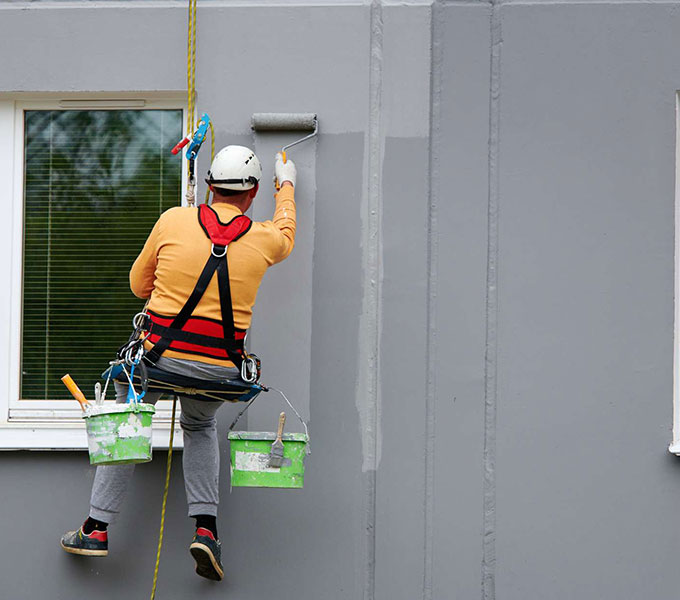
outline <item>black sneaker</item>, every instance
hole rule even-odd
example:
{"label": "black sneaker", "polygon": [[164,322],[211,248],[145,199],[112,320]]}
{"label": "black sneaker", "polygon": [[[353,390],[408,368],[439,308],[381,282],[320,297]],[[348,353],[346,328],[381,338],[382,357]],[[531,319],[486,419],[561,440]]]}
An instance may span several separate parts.
{"label": "black sneaker", "polygon": [[84,534],[81,526],[79,530],[68,532],[61,537],[61,546],[66,552],[79,555],[104,557],[108,555],[108,544],[107,531],[93,531],[89,534]]}
{"label": "black sneaker", "polygon": [[196,532],[189,549],[196,562],[196,573],[200,576],[217,581],[221,581],[224,576],[223,568],[220,561],[221,557],[221,543],[215,537],[211,531],[205,528],[199,527]]}

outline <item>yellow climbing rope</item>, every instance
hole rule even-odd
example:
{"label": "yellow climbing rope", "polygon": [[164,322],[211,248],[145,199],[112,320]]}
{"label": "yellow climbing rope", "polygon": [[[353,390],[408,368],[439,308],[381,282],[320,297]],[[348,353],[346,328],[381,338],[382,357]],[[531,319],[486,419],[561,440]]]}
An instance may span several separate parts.
{"label": "yellow climbing rope", "polygon": [[176,414],[177,396],[175,396],[173,401],[170,433],[166,471],[165,485],[163,494],[161,516],[160,529],[156,560],[154,572],[152,590],[150,600],[154,600],[155,596],[157,583],[160,559],[163,540],[166,507],[171,471],[175,423]]}
{"label": "yellow climbing rope", "polygon": [[[196,22],[197,0],[189,0],[188,21],[187,68],[188,105],[187,109],[187,135],[194,131],[195,95],[195,72],[196,50]],[[163,541],[165,517],[171,472],[173,446],[176,415],[177,396],[175,396],[173,402],[165,482],[162,502],[159,538],[150,600],[154,600],[156,592],[160,559]],[[211,163],[214,157],[214,128],[210,121],[211,143]],[[206,190],[206,203],[209,196],[209,190]]]}
{"label": "yellow climbing rope", "polygon": [[196,46],[196,14],[197,0],[189,0],[188,29],[187,58],[187,78],[188,100],[187,127],[187,135],[191,135],[194,129],[194,114],[195,108],[194,104],[195,96],[195,68]]}
{"label": "yellow climbing rope", "polygon": [[[188,109],[187,116],[187,135],[190,135],[194,130],[195,123],[194,120],[196,110],[195,101],[196,45],[196,32],[197,20],[196,16],[197,4],[197,0],[189,0],[188,23],[187,50],[187,78],[188,100],[187,105]],[[213,122],[211,120],[209,124],[211,141],[211,164],[214,159],[215,147]],[[210,191],[207,189],[204,202],[208,203]]]}

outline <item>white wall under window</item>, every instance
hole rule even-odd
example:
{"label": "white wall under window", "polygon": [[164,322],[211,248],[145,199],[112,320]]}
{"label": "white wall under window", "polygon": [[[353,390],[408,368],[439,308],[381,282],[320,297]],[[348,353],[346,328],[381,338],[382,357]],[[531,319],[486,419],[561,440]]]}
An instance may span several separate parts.
{"label": "white wall under window", "polygon": [[[185,109],[186,102],[183,94],[108,94],[104,95],[65,95],[61,94],[0,96],[0,160],[3,165],[3,176],[0,180],[0,197],[3,209],[0,221],[0,251],[5,259],[0,262],[0,400],[0,449],[81,449],[87,447],[84,425],[78,405],[75,401],[55,400],[22,400],[20,396],[20,380],[22,331],[22,286],[24,218],[24,110],[90,109],[94,110],[169,109]],[[158,403],[154,426],[154,447],[167,447],[170,427],[170,401]],[[186,169],[182,158],[182,191],[185,186]],[[74,348],[74,357],[87,349]],[[93,397],[91,390],[85,389],[86,396]],[[174,439],[181,446],[181,435]]]}

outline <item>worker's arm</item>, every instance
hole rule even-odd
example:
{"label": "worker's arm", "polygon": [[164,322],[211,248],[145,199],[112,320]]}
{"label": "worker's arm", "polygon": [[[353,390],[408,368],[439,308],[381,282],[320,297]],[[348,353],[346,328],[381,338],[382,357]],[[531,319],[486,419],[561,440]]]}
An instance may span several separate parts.
{"label": "worker's arm", "polygon": [[129,277],[130,281],[130,288],[134,295],[142,299],[146,299],[150,297],[154,288],[156,265],[157,267],[158,244],[161,219],[159,219],[154,226],[141,252],[135,261],[131,269]]}
{"label": "worker's arm", "polygon": [[272,259],[274,263],[279,262],[287,257],[291,252],[294,246],[296,227],[296,210],[294,196],[294,188],[296,181],[296,168],[293,161],[288,160],[284,163],[280,153],[275,156],[275,178],[282,186],[275,196],[276,202],[275,212],[272,221],[277,231],[276,242],[273,252]]}
{"label": "worker's arm", "polygon": [[284,181],[280,190],[275,196],[276,202],[276,206],[272,222],[279,233],[274,250],[273,262],[279,262],[287,257],[291,252],[294,246],[296,229],[296,209],[294,197],[294,185],[289,181]]}

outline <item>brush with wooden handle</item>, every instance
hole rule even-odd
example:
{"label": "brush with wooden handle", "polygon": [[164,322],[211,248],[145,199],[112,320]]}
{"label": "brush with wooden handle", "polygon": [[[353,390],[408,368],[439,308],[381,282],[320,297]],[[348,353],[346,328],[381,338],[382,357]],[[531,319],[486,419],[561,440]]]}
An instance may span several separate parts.
{"label": "brush with wooden handle", "polygon": [[282,440],[282,435],[286,417],[285,412],[281,412],[279,418],[277,434],[276,438],[271,447],[268,467],[279,468],[282,466],[284,455],[284,446]]}
{"label": "brush with wooden handle", "polygon": [[69,374],[65,374],[61,379],[64,384],[68,389],[73,396],[80,404],[84,413],[89,404],[83,393]]}

